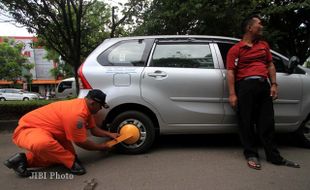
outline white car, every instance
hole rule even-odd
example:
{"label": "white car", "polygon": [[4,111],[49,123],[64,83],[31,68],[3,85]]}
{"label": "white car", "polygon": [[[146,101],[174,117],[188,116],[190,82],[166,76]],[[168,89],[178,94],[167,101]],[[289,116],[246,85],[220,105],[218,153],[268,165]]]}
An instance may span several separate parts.
{"label": "white car", "polygon": [[40,99],[39,95],[38,94],[25,91],[24,91],[21,89],[7,88],[3,88],[5,89],[0,89],[0,101],[13,100],[21,100],[25,101],[30,100],[35,100]]}

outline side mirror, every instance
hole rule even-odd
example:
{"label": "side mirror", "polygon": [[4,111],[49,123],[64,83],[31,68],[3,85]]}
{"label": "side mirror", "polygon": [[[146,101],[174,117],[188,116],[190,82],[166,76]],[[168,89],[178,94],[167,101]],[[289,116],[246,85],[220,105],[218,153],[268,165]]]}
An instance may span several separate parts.
{"label": "side mirror", "polygon": [[288,66],[288,73],[291,74],[295,71],[295,69],[300,62],[299,58],[296,56],[292,56],[289,61]]}

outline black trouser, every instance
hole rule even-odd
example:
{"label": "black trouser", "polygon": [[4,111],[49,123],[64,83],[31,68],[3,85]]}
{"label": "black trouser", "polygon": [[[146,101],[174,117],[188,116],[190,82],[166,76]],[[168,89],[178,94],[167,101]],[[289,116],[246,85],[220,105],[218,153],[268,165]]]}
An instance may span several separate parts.
{"label": "black trouser", "polygon": [[258,157],[257,149],[255,145],[256,133],[257,132],[264,148],[266,155],[267,160],[274,163],[278,163],[283,159],[280,154],[274,142],[274,133],[275,129],[274,122],[274,112],[272,98],[270,95],[270,86],[267,80],[255,79],[250,79],[248,80],[241,80],[236,83],[236,91],[238,99],[238,115],[240,131],[240,135],[241,141],[244,147],[244,154],[246,158],[256,156],[254,157]]}

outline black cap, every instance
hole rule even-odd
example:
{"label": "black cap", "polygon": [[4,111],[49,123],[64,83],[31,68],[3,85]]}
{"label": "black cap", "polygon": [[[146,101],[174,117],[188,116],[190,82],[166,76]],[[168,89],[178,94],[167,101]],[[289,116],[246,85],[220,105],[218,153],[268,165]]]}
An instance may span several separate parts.
{"label": "black cap", "polygon": [[94,90],[90,90],[87,95],[86,97],[91,99],[99,103],[105,108],[107,108],[105,109],[109,108],[109,105],[105,102],[106,98],[106,94],[101,91],[102,90],[96,89],[92,89]]}

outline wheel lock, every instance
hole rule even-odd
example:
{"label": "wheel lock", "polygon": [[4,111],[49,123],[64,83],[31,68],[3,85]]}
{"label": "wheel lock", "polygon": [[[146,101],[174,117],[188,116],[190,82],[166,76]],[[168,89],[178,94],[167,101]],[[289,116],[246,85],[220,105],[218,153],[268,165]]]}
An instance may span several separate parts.
{"label": "wheel lock", "polygon": [[137,142],[139,140],[140,136],[140,132],[137,126],[136,126],[132,124],[125,124],[120,130],[120,136],[115,139],[111,140],[105,143],[109,147],[111,147],[121,142],[123,142],[127,144],[133,144]]}

